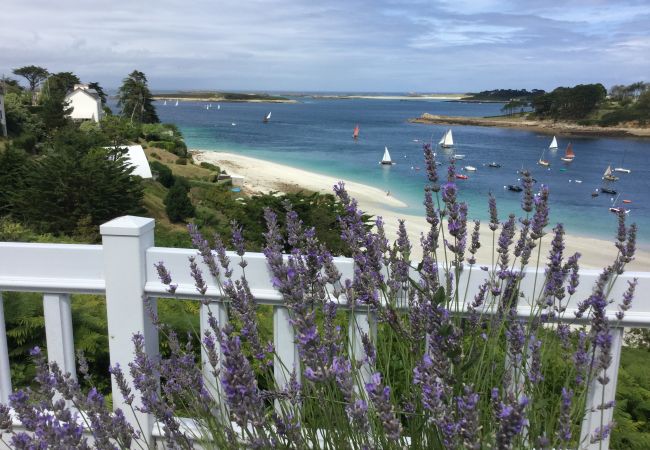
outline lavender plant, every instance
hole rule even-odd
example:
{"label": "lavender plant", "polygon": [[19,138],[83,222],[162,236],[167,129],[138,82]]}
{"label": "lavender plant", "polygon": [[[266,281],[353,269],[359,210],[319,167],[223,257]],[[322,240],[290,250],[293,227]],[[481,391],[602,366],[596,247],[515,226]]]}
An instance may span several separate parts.
{"label": "lavender plant", "polygon": [[[482,246],[479,221],[468,222],[468,205],[460,201],[453,159],[446,175],[437,173],[436,156],[427,144],[424,149],[428,178],[424,202],[429,229],[419,238],[423,256],[415,261],[405,222],[400,221],[395,243],[387,241],[381,217],[369,230],[357,203],[339,182],[333,190],[346,211],[339,219],[343,238],[354,262],[354,274],[349,280],[341,275],[330,253],[287,204],[284,220],[267,209],[264,253],[273,283],[289,312],[300,364],[287,368],[260,329],[257,303],[246,278],[247,264],[241,227],[233,223],[231,239],[235,254],[227,254],[223,238],[216,235],[212,247],[193,225],[189,230],[198,254],[190,259],[191,274],[208,313],[209,328],[194,339],[206,355],[201,365],[190,346],[182,347],[171,330],[154,320],[170,340],[170,357],[153,357],[145,352],[140,334],[133,337],[135,357],[129,368],[133,382],[130,386],[119,366],[110,370],[129,407],[156,416],[171,448],[213,447],[218,448],[407,448],[574,448],[606,439],[614,424],[604,422],[594,434],[579,441],[588,388],[594,379],[602,385],[610,384],[612,328],[607,312],[614,282],[635,255],[636,225],[628,226],[620,213],[614,262],[603,270],[589,296],[578,302],[576,311],[568,309],[579,287],[579,254],[566,255],[564,227],[556,224],[545,264],[540,246],[549,222],[549,189],[543,185],[535,194],[530,173],[522,174],[522,217],[500,220],[495,197],[488,200],[491,255],[489,265],[477,267],[477,251]],[[76,382],[36,354],[38,391],[15,392],[9,403],[29,433],[12,431],[8,408],[0,407],[2,439],[17,448],[31,448],[37,442],[83,448],[89,444],[81,432],[85,425],[102,449],[145,445],[138,430],[128,425],[120,411],[108,414],[97,391],[82,395]],[[207,289],[210,283],[217,287],[219,301],[225,302],[231,322],[220,323]],[[636,281],[632,281],[616,309],[618,321],[632,305]],[[163,262],[155,268],[172,296],[177,288]],[[177,418],[180,412],[194,418],[197,426],[189,430]],[[58,397],[72,402],[85,412],[76,417]],[[603,401],[595,407],[602,412],[614,406]],[[537,261],[533,271],[528,271],[530,260]]]}

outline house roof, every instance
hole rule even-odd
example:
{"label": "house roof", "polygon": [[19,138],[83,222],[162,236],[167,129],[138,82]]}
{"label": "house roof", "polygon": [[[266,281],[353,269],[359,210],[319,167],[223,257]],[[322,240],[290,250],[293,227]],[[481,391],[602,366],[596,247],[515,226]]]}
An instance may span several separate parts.
{"label": "house roof", "polygon": [[141,145],[131,145],[131,146],[120,147],[128,149],[125,155],[131,165],[134,166],[134,170],[132,173],[133,175],[137,175],[143,178],[153,178],[151,170],[143,148]]}
{"label": "house roof", "polygon": [[94,99],[96,100],[100,100],[100,98],[98,94],[95,90],[91,89],[76,87],[75,89],[71,91],[66,95],[66,99],[78,92],[82,92],[88,95]]}

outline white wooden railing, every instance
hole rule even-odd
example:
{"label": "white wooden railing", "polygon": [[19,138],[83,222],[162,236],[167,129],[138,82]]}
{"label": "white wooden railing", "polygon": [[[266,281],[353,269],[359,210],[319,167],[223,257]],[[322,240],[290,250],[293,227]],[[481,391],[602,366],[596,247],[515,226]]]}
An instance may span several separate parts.
{"label": "white wooden railing", "polygon": [[[158,335],[143,304],[143,297],[150,298],[154,306],[156,297],[169,297],[165,286],[159,280],[154,264],[163,260],[178,286],[174,297],[184,299],[200,299],[188,268],[188,257],[197,255],[195,250],[154,247],[154,219],[126,216],[113,220],[101,226],[102,245],[41,244],[0,242],[0,402],[6,403],[12,389],[1,291],[18,291],[41,292],[43,296],[48,359],[56,362],[65,371],[76,374],[70,300],[70,293],[105,294],[109,341],[110,363],[127,367],[133,357],[132,336],[135,332],[143,333],[147,350],[152,355],[158,355]],[[594,379],[588,397],[588,412],[582,428],[582,437],[591,436],[599,425],[612,420],[613,408],[605,409],[605,418],[594,405],[614,400],[624,327],[650,327],[650,272],[638,272],[621,275],[610,297],[619,300],[627,286],[626,281],[636,277],[639,281],[633,307],[621,322],[615,319],[616,307],[609,307],[610,320],[619,328],[613,330],[613,362],[608,374],[612,381],[603,387]],[[250,252],[247,256],[246,276],[258,304],[273,305],[274,341],[277,357],[274,375],[279,385],[284,385],[289,376],[283,368],[297,367],[299,362],[288,310],[283,305],[281,296],[272,286],[264,255]],[[150,443],[156,429],[153,416],[133,411],[125,403],[113,379],[112,390],[114,408],[121,408],[133,424],[138,421]],[[350,317],[351,350],[356,354],[363,352],[358,328],[369,330],[376,325],[366,313],[355,310],[354,317]],[[225,304],[220,301],[216,287],[209,282],[208,296],[214,300],[209,306],[201,306],[201,332],[208,328],[207,313],[208,307],[223,324],[228,320]],[[577,301],[588,297],[599,271],[582,270],[579,288],[567,308],[566,317],[572,320]],[[335,262],[344,278],[352,278],[353,265],[350,259],[336,257]],[[476,275],[469,280],[467,297],[472,299],[484,277]],[[534,278],[531,273],[523,279],[521,288],[526,292],[531,289]],[[209,385],[218,385],[207,368],[204,372]],[[522,305],[518,312],[523,317],[528,317],[529,311]],[[603,446],[585,444],[585,448],[608,448],[608,439]],[[239,266],[235,265],[234,277],[238,277]],[[467,279],[461,279],[461,285],[465,285]],[[467,270],[460,277],[467,277]]]}

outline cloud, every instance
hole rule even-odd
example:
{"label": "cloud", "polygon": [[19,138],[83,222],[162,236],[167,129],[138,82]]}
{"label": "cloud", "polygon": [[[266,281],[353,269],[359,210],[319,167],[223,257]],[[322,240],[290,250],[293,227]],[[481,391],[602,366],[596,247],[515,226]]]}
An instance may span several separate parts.
{"label": "cloud", "polygon": [[650,63],[634,52],[647,53],[650,19],[643,2],[631,0],[611,3],[584,0],[546,1],[447,0],[434,2],[422,0],[332,0],[308,2],[294,0],[144,1],[115,0],[110,3],[78,0],[43,1],[5,0],[0,38],[0,73],[25,64],[43,65],[52,71],[73,71],[88,81],[96,80],[115,88],[126,74],[135,68],[146,72],[153,88],[277,89],[282,90],[470,91],[482,88],[518,86],[551,88],[558,84],[597,81],[596,76],[619,83],[632,82],[639,73],[650,73]]}

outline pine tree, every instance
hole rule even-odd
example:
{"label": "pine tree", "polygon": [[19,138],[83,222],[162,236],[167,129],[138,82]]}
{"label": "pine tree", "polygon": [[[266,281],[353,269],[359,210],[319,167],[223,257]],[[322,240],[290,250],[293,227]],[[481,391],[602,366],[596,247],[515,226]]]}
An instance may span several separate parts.
{"label": "pine tree", "polygon": [[119,90],[119,100],[118,105],[121,109],[122,116],[128,119],[132,122],[147,123],[158,123],[160,122],[153,104],[153,97],[147,86],[147,79],[144,73],[134,70],[128,77],[123,80],[123,83]]}

